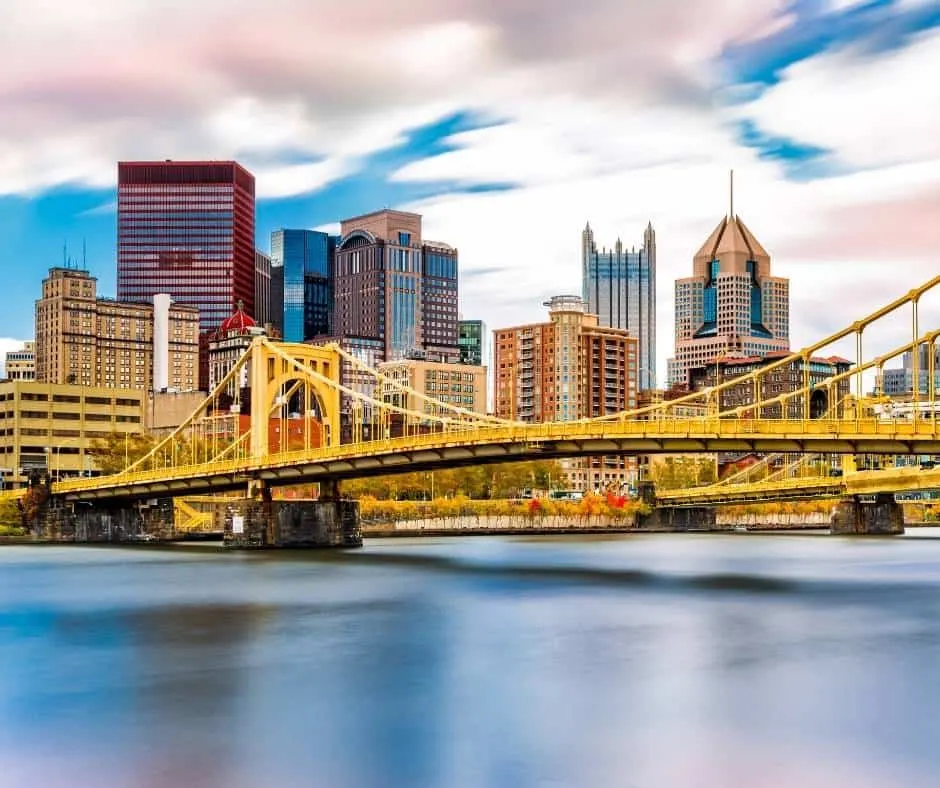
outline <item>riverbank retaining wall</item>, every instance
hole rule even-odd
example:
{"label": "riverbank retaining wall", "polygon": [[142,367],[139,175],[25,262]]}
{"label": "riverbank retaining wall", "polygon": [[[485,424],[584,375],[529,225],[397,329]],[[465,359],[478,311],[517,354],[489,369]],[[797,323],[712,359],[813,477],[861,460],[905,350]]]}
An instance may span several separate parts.
{"label": "riverbank retaining wall", "polygon": [[458,516],[435,518],[425,518],[394,521],[363,520],[361,524],[362,536],[367,537],[438,535],[567,533],[666,532],[693,530],[728,531],[742,526],[752,530],[816,530],[829,528],[829,514],[825,513],[794,514],[723,516],[698,522],[693,518],[683,521],[681,525],[647,521],[643,523],[632,515],[615,518],[600,516],[569,517],[561,516]]}

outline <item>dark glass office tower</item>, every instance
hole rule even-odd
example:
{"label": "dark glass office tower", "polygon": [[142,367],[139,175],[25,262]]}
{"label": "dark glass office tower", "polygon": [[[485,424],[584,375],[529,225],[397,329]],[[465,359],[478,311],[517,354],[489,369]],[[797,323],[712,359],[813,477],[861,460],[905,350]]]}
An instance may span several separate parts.
{"label": "dark glass office tower", "polygon": [[335,248],[334,238],[325,233],[313,230],[281,229],[273,232],[271,238],[272,284],[272,321],[280,330],[285,341],[300,342],[329,334],[332,302],[332,291],[330,269]]}
{"label": "dark glass office tower", "polygon": [[484,365],[485,352],[486,330],[484,322],[480,320],[460,320],[458,324],[458,342],[460,357],[460,363],[479,366]]}

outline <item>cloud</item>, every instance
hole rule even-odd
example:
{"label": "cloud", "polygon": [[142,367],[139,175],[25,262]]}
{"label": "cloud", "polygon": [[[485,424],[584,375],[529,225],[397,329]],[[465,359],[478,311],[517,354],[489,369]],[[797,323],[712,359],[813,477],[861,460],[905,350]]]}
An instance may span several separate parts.
{"label": "cloud", "polygon": [[[311,191],[353,170],[365,155],[397,144],[404,133],[462,108],[486,110],[493,102],[504,106],[531,94],[603,96],[616,103],[668,101],[704,105],[714,84],[708,65],[727,42],[773,23],[783,0],[727,0],[689,5],[682,0],[644,0],[628,4],[610,0],[573,5],[564,0],[413,0],[394,9],[375,0],[349,0],[343,3],[276,0],[262,5],[246,0],[147,3],[140,0],[100,0],[87,9],[51,0],[7,0],[0,8],[0,116],[0,189],[5,193],[29,192],[68,182],[96,186],[112,184],[117,159],[258,157],[259,193],[275,195]],[[321,165],[277,170],[270,153],[300,147]],[[322,29],[328,16],[333,34]]]}
{"label": "cloud", "polygon": [[817,148],[834,151],[836,160],[849,168],[881,167],[909,162],[929,161],[940,158],[940,137],[937,133],[937,109],[940,105],[940,84],[926,75],[940,72],[940,35],[924,33],[908,47],[872,55],[850,47],[808,59],[788,68],[781,82],[767,91],[757,100],[741,108],[741,114],[750,119],[765,133],[796,140]]}
{"label": "cloud", "polygon": [[[690,273],[691,256],[727,209],[727,169],[737,170],[737,209],[773,255],[778,273],[793,276],[793,345],[801,345],[871,309],[885,298],[885,269],[902,291],[932,272],[938,187],[937,86],[927,77],[940,69],[940,37],[910,32],[927,26],[924,4],[793,3],[788,0],[587,0],[415,0],[394,4],[368,0],[273,0],[262,5],[246,0],[99,0],[90,8],[48,0],[6,0],[0,7],[0,193],[31,193],[65,183],[109,187],[119,158],[239,158],[257,174],[260,197],[284,197],[363,183],[363,170],[383,164],[394,173],[386,191],[363,196],[363,212],[388,203],[388,194],[432,195],[406,206],[425,213],[425,234],[459,246],[462,272],[461,310],[495,327],[541,319],[546,296],[580,290],[580,231],[589,219],[601,244],[639,243],[648,219],[657,228],[660,380],[672,347],[673,279]],[[421,134],[455,117],[473,117],[474,123],[449,125],[432,141]],[[878,29],[893,30],[890,46],[874,46],[871,38]]]}

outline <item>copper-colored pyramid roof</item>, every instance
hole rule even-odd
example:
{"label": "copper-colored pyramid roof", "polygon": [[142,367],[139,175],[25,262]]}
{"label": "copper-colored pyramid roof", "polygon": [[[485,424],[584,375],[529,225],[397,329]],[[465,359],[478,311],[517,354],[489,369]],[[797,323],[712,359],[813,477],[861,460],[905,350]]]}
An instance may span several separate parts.
{"label": "copper-colored pyramid roof", "polygon": [[760,256],[769,257],[768,253],[762,246],[756,238],[739,217],[735,217],[736,222],[742,233],[754,257]]}
{"label": "copper-colored pyramid roof", "polygon": [[751,250],[738,221],[736,216],[727,222],[714,256],[719,258],[722,254],[737,253],[744,254],[751,258]]}
{"label": "copper-colored pyramid roof", "polygon": [[727,217],[724,217],[702,246],[696,254],[696,258],[704,256],[710,259],[715,259],[715,252],[723,234],[727,221]]}
{"label": "copper-colored pyramid roof", "polygon": [[721,254],[734,253],[745,253],[750,260],[759,257],[768,257],[770,256],[738,216],[723,218],[696,254],[695,258],[706,257],[711,260],[718,258]]}

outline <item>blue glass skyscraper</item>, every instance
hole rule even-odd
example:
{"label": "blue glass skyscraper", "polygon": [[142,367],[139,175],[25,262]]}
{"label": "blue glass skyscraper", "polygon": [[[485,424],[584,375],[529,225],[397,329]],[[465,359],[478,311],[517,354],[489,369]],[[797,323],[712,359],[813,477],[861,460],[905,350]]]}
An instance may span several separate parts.
{"label": "blue glass skyscraper", "polygon": [[598,249],[589,223],[582,234],[583,299],[587,302],[589,311],[598,316],[600,326],[627,330],[638,339],[638,362],[637,377],[641,391],[656,387],[656,254],[655,233],[650,222],[644,233],[643,245],[639,249],[625,250],[619,238],[613,249]]}
{"label": "blue glass skyscraper", "polygon": [[330,333],[332,294],[330,269],[335,247],[335,240],[326,233],[314,230],[280,229],[271,233],[271,286],[272,320],[285,341],[300,342]]}

